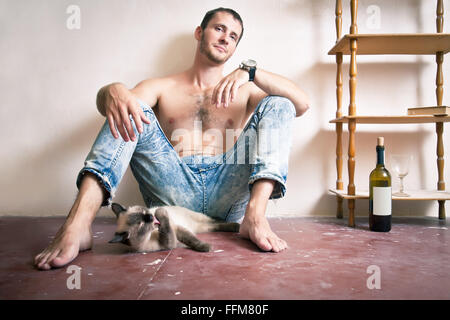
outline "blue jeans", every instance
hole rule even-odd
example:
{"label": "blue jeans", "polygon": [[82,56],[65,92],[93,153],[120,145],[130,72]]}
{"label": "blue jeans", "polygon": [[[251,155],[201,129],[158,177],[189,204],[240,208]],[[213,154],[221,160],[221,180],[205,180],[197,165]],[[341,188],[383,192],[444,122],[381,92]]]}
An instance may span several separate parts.
{"label": "blue jeans", "polygon": [[211,156],[196,155],[180,157],[164,133],[152,109],[142,101],[138,100],[151,124],[143,124],[143,134],[138,134],[132,119],[132,123],[137,137],[136,141],[123,142],[122,138],[116,139],[111,134],[108,122],[106,121],[94,143],[77,178],[77,185],[79,189],[84,173],[89,172],[95,175],[109,194],[101,206],[108,206],[129,164],[142,194],[147,207],[170,205],[182,206],[218,219],[228,221],[239,221],[243,218],[253,184],[258,179],[270,179],[275,181],[275,186],[270,199],[280,198],[285,195],[289,153],[291,142],[291,125],[296,113],[294,106],[289,99],[278,96],[268,96],[261,100],[233,147],[222,154]]}

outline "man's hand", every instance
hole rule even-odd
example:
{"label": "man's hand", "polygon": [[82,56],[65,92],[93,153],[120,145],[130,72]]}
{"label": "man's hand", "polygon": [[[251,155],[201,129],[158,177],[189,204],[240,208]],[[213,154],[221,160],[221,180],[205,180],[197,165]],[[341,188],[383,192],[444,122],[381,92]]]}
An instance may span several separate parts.
{"label": "man's hand", "polygon": [[143,111],[140,107],[134,95],[122,84],[116,82],[104,88],[103,97],[102,102],[99,103],[104,105],[98,107],[104,108],[104,109],[110,128],[112,134],[116,139],[119,138],[117,131],[118,130],[124,141],[128,142],[129,140],[134,141],[137,139],[129,116],[133,117],[137,129],[139,133],[143,132],[143,123],[150,124],[150,122],[146,117]]}
{"label": "man's hand", "polygon": [[232,103],[237,96],[238,90],[241,86],[249,81],[249,75],[247,71],[241,69],[237,69],[231,73],[227,76],[222,79],[215,88],[212,95],[212,103],[219,107],[221,103],[224,107],[228,107],[230,103]]}

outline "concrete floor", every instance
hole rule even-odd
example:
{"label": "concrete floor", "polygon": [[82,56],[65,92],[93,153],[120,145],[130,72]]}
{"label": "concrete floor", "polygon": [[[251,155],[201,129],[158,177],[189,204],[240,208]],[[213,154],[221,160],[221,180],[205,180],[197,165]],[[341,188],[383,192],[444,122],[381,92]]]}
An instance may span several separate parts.
{"label": "concrete floor", "polygon": [[[277,254],[260,252],[252,243],[233,233],[218,233],[200,234],[200,238],[212,244],[213,252],[199,253],[185,248],[144,254],[130,253],[126,247],[120,244],[107,244],[114,232],[115,220],[107,218],[97,218],[93,224],[94,242],[93,249],[82,253],[66,267],[50,271],[38,271],[32,266],[33,257],[46,246],[62,224],[64,218],[24,218],[2,217],[0,221],[0,299],[177,299],[188,300],[231,299],[235,300],[328,299],[450,299],[450,233],[444,221],[440,221],[436,218],[394,218],[391,233],[369,232],[367,219],[356,219],[357,227],[353,229],[346,226],[347,221],[333,218],[299,218],[271,219],[270,223],[277,234],[288,242],[289,249]],[[80,289],[68,289],[67,282],[74,284],[72,273],[66,273],[70,265],[80,266]],[[366,283],[376,284],[375,277],[379,274],[380,289],[369,289]]]}

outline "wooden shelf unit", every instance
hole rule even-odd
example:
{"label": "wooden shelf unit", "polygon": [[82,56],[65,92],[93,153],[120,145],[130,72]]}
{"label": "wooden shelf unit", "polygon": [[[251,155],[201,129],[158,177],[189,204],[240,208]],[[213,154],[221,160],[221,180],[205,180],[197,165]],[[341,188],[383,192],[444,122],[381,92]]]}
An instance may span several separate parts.
{"label": "wooden shelf unit", "polygon": [[431,123],[446,122],[450,122],[450,116],[438,116],[428,115],[414,116],[409,116],[345,116],[336,119],[330,120],[330,123],[349,123],[350,120],[356,121],[356,123],[365,124],[401,124],[424,123]]}
{"label": "wooden shelf unit", "polygon": [[346,55],[350,55],[350,42],[355,39],[358,42],[357,55],[398,54],[427,55],[436,54],[436,52],[441,52],[448,53],[450,50],[450,34],[444,33],[441,34],[438,33],[434,34],[348,34],[341,38],[329,52],[329,56],[339,53]]}
{"label": "wooden shelf unit", "polygon": [[[436,0],[436,33],[430,34],[421,33],[415,34],[358,34],[357,19],[358,0],[350,0],[351,25],[349,34],[341,36],[342,28],[342,0],[336,0],[335,14],[336,36],[336,43],[328,54],[336,56],[336,87],[337,109],[335,118],[330,121],[336,125],[336,164],[337,174],[336,187],[329,191],[337,196],[337,218],[343,218],[343,199],[348,201],[348,223],[349,227],[355,227],[355,199],[368,199],[368,192],[357,190],[354,182],[356,149],[355,144],[357,123],[366,124],[397,124],[434,123],[436,127],[437,141],[437,162],[438,174],[437,191],[424,190],[414,191],[414,196],[406,198],[393,197],[393,200],[437,200],[439,204],[439,219],[445,219],[445,201],[450,199],[450,193],[445,192],[444,165],[443,124],[450,121],[450,116],[440,116],[424,115],[418,116],[402,115],[396,116],[356,115],[356,102],[357,66],[356,55],[404,54],[413,55],[435,55],[437,68],[436,77],[436,94],[437,106],[443,106],[443,72],[442,68],[444,55],[450,51],[450,34],[443,33],[444,13],[443,0]],[[343,74],[342,69],[343,55],[350,55],[349,74],[349,85],[350,101],[347,115],[343,115],[342,108]],[[343,123],[348,125],[348,186],[345,192],[342,175],[343,157],[342,145],[343,135]]]}
{"label": "wooden shelf unit", "polygon": [[[450,192],[433,190],[406,190],[405,192],[411,196],[409,197],[402,197],[392,196],[392,200],[402,200],[406,201],[417,200],[450,200]],[[349,195],[343,190],[329,189],[330,192],[341,198],[346,199],[369,199],[369,190],[356,190],[355,195]]]}

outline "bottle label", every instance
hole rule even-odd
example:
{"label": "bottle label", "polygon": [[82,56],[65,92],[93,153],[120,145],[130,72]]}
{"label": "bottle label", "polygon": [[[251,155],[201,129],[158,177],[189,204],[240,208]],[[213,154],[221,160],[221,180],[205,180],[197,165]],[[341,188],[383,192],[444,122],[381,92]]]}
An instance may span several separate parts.
{"label": "bottle label", "polygon": [[382,216],[386,216],[391,215],[392,207],[392,188],[390,187],[373,187],[373,215]]}

